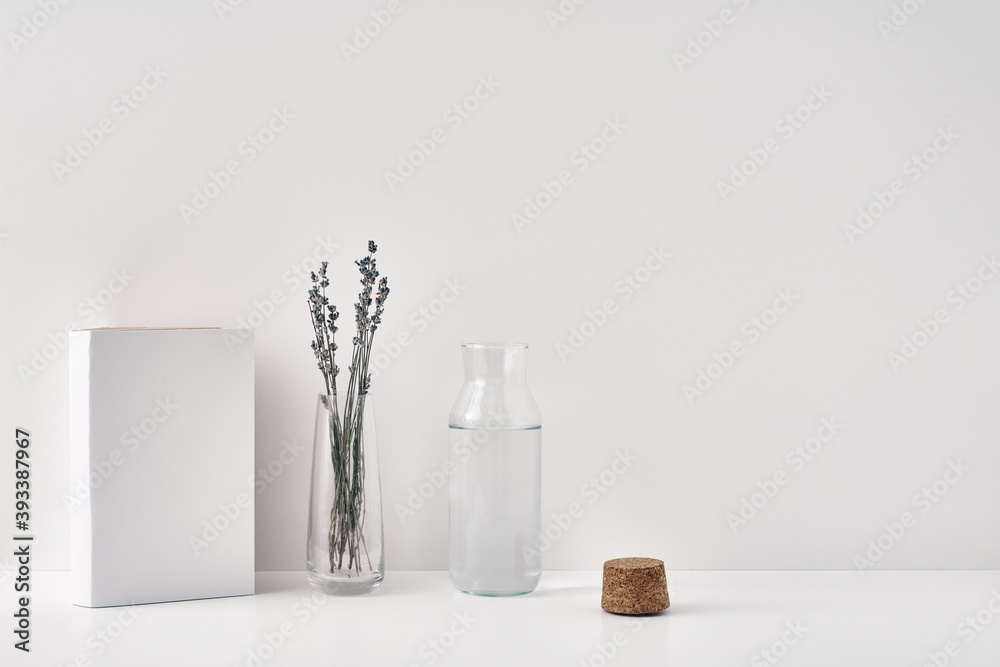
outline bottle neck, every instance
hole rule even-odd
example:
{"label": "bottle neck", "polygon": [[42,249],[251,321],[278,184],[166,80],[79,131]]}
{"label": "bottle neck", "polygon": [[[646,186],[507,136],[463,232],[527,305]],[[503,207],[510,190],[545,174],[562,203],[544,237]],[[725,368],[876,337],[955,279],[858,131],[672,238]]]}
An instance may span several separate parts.
{"label": "bottle neck", "polygon": [[449,425],[460,428],[494,428],[507,429],[536,428],[541,425],[541,415],[528,387],[526,378],[527,344],[466,344],[461,347],[465,369],[465,380],[458,397],[449,415]]}
{"label": "bottle neck", "polygon": [[462,347],[466,382],[478,384],[500,384],[509,383],[520,384],[525,383],[525,376],[527,357],[527,346],[508,344],[484,344],[482,345],[467,345]]}

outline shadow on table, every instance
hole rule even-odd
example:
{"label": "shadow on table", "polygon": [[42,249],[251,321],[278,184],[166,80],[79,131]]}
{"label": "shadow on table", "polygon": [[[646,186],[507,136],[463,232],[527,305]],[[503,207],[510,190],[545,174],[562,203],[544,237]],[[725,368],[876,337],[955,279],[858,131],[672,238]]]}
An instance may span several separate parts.
{"label": "shadow on table", "polygon": [[601,589],[601,585],[581,585],[553,586],[551,587],[545,586],[523,596],[527,598],[550,597],[557,597],[580,592],[589,591],[596,595],[598,600],[600,599]]}

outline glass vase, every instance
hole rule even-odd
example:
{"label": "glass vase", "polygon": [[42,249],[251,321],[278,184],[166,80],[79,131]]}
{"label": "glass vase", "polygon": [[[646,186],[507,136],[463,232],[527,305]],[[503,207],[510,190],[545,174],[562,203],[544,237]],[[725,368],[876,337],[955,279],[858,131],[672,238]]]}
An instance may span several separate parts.
{"label": "glass vase", "polygon": [[384,576],[383,529],[375,423],[371,394],[343,396],[343,405],[338,405],[337,396],[320,394],[318,398],[311,479],[307,545],[307,562],[308,580],[314,588],[330,595],[350,595],[368,592],[379,586]]}
{"label": "glass vase", "polygon": [[449,574],[455,587],[464,592],[483,595],[516,595],[531,592],[537,586],[541,571],[540,539],[541,533],[541,415],[525,380],[528,345],[507,343],[462,344],[465,380],[449,416],[449,459],[451,464],[449,518]]}

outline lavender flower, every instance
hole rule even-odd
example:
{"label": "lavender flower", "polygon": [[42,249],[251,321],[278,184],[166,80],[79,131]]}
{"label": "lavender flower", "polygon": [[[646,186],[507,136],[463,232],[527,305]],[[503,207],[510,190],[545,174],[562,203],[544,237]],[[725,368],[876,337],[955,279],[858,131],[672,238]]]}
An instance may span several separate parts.
{"label": "lavender flower", "polygon": [[[344,410],[339,412],[336,405],[330,406],[330,440],[332,444],[331,459],[335,481],[335,498],[330,514],[329,554],[331,573],[343,568],[345,552],[347,556],[347,568],[361,571],[361,548],[367,550],[361,530],[364,524],[363,455],[363,404],[371,385],[371,375],[368,370],[374,333],[381,323],[385,302],[389,292],[387,279],[380,276],[374,256],[377,250],[376,242],[369,240],[368,255],[355,262],[360,274],[361,289],[355,304],[355,330],[351,362],[347,368],[349,375]],[[330,284],[327,276],[328,262],[323,262],[318,272],[310,273],[312,285],[308,291],[308,301],[314,332],[311,345],[317,365],[323,376],[327,395],[336,403],[339,366],[334,362],[338,347],[335,341],[339,311],[327,298],[326,289]]]}

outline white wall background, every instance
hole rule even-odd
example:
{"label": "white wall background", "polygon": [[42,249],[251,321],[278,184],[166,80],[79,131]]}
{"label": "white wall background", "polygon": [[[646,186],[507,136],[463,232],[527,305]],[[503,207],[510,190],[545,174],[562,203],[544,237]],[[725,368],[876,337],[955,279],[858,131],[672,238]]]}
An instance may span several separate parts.
{"label": "white wall background", "polygon": [[[1000,427],[997,334],[1000,316],[1000,280],[989,281],[960,309],[954,291],[1000,250],[996,197],[1000,135],[1000,5],[984,0],[927,3],[887,38],[877,26],[894,12],[890,0],[837,2],[586,2],[553,30],[546,15],[558,2],[401,1],[402,11],[349,63],[339,47],[388,2],[246,1],[221,17],[212,1],[68,3],[34,34],[21,20],[40,11],[38,1],[10,0],[0,13],[0,314],[2,433],[24,426],[34,431],[36,568],[68,568],[69,516],[59,497],[68,490],[66,351],[47,346],[65,326],[236,326],[259,308],[268,312],[256,329],[256,465],[281,471],[257,497],[257,569],[301,569],[310,460],[276,464],[285,442],[310,446],[319,374],[312,364],[305,286],[295,275],[331,242],[335,301],[348,313],[356,293],[352,262],[373,237],[393,287],[381,342],[407,332],[413,341],[376,379],[388,568],[446,568],[447,493],[440,491],[403,522],[394,510],[446,459],[446,417],[461,380],[460,341],[517,340],[530,343],[529,378],[544,415],[544,517],[581,501],[585,511],[544,553],[547,568],[596,568],[609,556],[657,555],[672,568],[845,568],[907,510],[916,520],[875,566],[882,568],[1000,568]],[[438,126],[448,139],[394,192],[383,175]],[[739,191],[722,201],[716,183],[771,136],[779,147]],[[520,234],[510,217],[564,168],[574,181]],[[692,405],[681,389],[735,340],[745,353]],[[881,219],[851,243],[843,227],[897,178],[905,189]],[[786,484],[735,535],[726,517],[779,470],[789,475]],[[940,308],[949,319],[912,360],[894,371],[887,356]],[[178,210],[231,159],[242,169],[204,211],[186,222]],[[609,298],[618,308],[580,350],[562,360],[556,346]],[[114,131],[60,181],[52,166],[107,117]],[[573,152],[599,134],[607,118],[628,126],[597,160],[580,173]],[[831,417],[845,426],[800,470],[785,457]],[[769,306],[781,288],[798,299],[757,341],[742,333],[743,324]],[[734,19],[694,61],[680,69],[673,58],[725,9]],[[629,300],[615,285],[645,262],[651,245],[673,255]],[[501,84],[458,129],[446,122],[445,111],[474,92],[481,76]],[[267,124],[275,107],[295,117],[252,162],[238,147]],[[832,96],[789,138],[775,124],[806,101],[813,87],[825,87]],[[960,137],[915,182],[906,162],[932,145],[941,127]],[[167,75],[126,118],[114,101],[140,83],[148,66]],[[608,468],[620,449],[639,460],[601,494],[580,489]],[[913,497],[942,477],[952,460],[970,469],[937,502],[915,503]],[[431,322],[424,316],[448,281],[461,284],[461,295]],[[115,269],[132,278],[98,313],[86,299],[101,299]],[[14,496],[7,459],[0,497]],[[256,305],[276,293],[276,308]]]}

